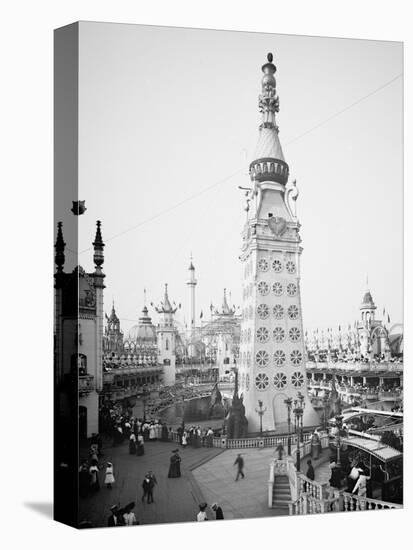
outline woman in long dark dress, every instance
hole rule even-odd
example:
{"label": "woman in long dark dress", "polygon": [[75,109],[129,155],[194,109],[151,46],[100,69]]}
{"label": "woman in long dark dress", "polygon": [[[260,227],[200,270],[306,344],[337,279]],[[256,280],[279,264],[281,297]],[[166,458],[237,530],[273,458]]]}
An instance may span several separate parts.
{"label": "woman in long dark dress", "polygon": [[136,444],[136,437],[134,433],[132,432],[129,438],[129,453],[133,455],[134,454],[136,454],[136,449],[137,451]]}
{"label": "woman in long dark dress", "polygon": [[178,449],[174,449],[173,454],[170,459],[170,465],[168,474],[168,478],[177,478],[181,477],[181,471],[180,467],[181,457],[179,456]]}
{"label": "woman in long dark dress", "polygon": [[162,424],[161,433],[161,439],[163,442],[167,442],[168,440],[168,429],[165,423]]}

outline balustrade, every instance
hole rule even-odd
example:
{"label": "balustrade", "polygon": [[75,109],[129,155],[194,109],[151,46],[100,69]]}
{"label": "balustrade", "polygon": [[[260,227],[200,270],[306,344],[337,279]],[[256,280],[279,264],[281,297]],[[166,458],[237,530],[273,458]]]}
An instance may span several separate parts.
{"label": "balustrade", "polygon": [[398,509],[403,507],[402,505],[388,502],[365,497],[360,496],[345,492],[341,493],[342,500],[341,511],[354,511],[365,510],[388,509]]}

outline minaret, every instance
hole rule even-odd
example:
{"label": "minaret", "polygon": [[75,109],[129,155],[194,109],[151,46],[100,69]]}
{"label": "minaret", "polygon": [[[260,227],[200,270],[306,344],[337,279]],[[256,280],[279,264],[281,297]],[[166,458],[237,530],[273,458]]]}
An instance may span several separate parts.
{"label": "minaret", "polygon": [[263,430],[287,432],[287,408],[284,402],[286,398],[296,399],[299,391],[305,395],[304,426],[318,425],[319,419],[311,404],[307,391],[307,382],[305,366],[306,356],[300,293],[300,259],[302,251],[299,232],[300,226],[295,213],[295,202],[298,196],[298,191],[294,181],[288,186],[289,167],[285,160],[278,135],[279,131],[275,116],[279,109],[279,100],[276,92],[275,67],[272,54],[268,54],[267,61],[263,66],[262,89],[259,99],[259,107],[262,117],[255,156],[250,165],[251,187],[249,191],[250,208],[242,234],[241,258],[243,273],[243,308],[240,351],[240,391],[244,397],[249,432],[259,432],[259,418],[256,412],[258,401],[262,401],[266,412],[263,417]]}
{"label": "minaret", "polygon": [[94,280],[94,284],[96,296],[96,322],[95,327],[96,333],[95,337],[96,369],[96,391],[101,392],[103,385],[103,369],[102,365],[103,361],[103,334],[104,330],[103,323],[104,314],[103,301],[103,291],[105,287],[104,282],[105,274],[103,273],[102,266],[104,262],[104,255],[103,250],[105,245],[103,242],[101,231],[101,221],[96,221],[96,232],[94,242],[92,243],[94,250],[93,260],[95,265],[95,270],[92,275]]}
{"label": "minaret", "polygon": [[190,336],[193,337],[195,329],[195,322],[196,318],[195,315],[196,310],[195,309],[195,288],[197,284],[197,281],[195,277],[195,268],[192,261],[192,256],[191,254],[189,269],[188,267],[189,277],[187,283],[186,283],[189,289],[189,295],[190,327],[189,325],[190,331]]}

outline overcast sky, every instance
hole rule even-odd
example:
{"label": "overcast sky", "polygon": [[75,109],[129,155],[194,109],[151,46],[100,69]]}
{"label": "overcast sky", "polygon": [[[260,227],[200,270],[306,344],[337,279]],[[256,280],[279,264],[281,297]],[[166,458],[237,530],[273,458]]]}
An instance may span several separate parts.
{"label": "overcast sky", "polygon": [[277,120],[284,154],[301,193],[297,202],[303,247],[301,281],[304,326],[310,330],[351,324],[357,316],[367,279],[380,316],[385,306],[393,323],[403,321],[402,274],[403,227],[402,210],[402,76],[362,101],[358,101],[403,73],[402,47],[400,43],[153,27],[115,24],[81,23],[80,32],[79,117],[79,199],[86,200],[87,212],[79,218],[80,264],[92,271],[92,251],[88,250],[94,237],[96,219],[101,219],[105,250],[105,310],[110,311],[112,296],[125,333],[137,321],[143,306],[143,288],[147,289],[148,303],[161,300],[164,282],[169,283],[170,298],[183,304],[179,319],[188,318],[187,270],[191,251],[197,278],[197,314],[208,318],[210,302],[220,305],[224,287],[231,291],[233,304],[241,305],[240,235],[245,218],[243,195],[236,187],[249,184],[248,166],[254,152],[260,120],[256,99],[260,91],[261,67],[269,51],[274,53],[280,109]]}

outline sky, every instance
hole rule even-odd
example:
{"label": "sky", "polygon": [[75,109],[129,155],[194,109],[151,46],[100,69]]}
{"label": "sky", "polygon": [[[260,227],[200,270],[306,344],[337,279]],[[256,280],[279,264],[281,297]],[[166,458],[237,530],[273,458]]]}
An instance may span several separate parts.
{"label": "sky", "polygon": [[[244,197],[238,186],[249,185],[248,165],[252,161],[260,122],[258,107],[262,66],[270,50],[274,55],[280,110],[277,118],[284,155],[301,194],[296,202],[302,237],[301,285],[304,327],[308,329],[346,326],[359,317],[359,306],[366,287],[366,278],[381,317],[384,306],[394,324],[403,321],[403,76],[403,51],[401,43],[238,32],[201,30],[100,23],[80,23],[79,58],[79,199],[86,201],[87,212],[79,218],[79,262],[86,270],[93,271],[92,248],[96,219],[101,219],[105,251],[105,310],[109,313],[113,299],[125,333],[136,323],[143,307],[145,287],[148,305],[161,301],[164,283],[168,283],[171,300],[182,304],[177,320],[183,324],[189,317],[188,264],[192,252],[197,278],[197,316],[208,320],[210,303],[221,305],[224,286],[231,294],[232,304],[241,305],[242,274],[239,259],[242,228],[245,220]],[[68,255],[68,266],[76,260]],[[157,314],[150,308],[154,322]]]}

